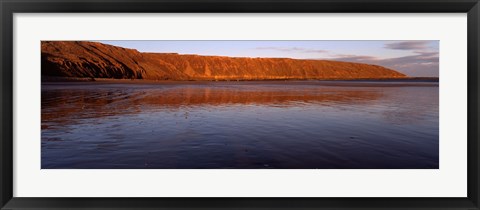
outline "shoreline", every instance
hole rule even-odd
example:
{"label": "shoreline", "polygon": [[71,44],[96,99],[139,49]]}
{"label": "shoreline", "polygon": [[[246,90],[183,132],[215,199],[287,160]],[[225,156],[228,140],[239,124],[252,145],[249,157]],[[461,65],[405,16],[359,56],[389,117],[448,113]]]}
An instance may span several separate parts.
{"label": "shoreline", "polygon": [[41,81],[42,83],[47,82],[47,83],[64,82],[90,82],[95,83],[100,82],[123,83],[183,83],[206,82],[264,82],[275,81],[279,82],[284,81],[334,81],[339,82],[343,81],[348,82],[439,82],[439,77],[415,77],[393,78],[365,78],[347,79],[343,78],[333,79],[271,79],[249,80],[155,80],[133,79],[125,79],[103,78],[90,78],[82,77],[84,78],[72,77],[50,77],[42,76]]}
{"label": "shoreline", "polygon": [[202,80],[194,81],[182,81],[164,80],[160,81],[148,80],[113,79],[102,78],[94,81],[86,80],[89,78],[81,78],[83,79],[69,80],[43,81],[41,83],[42,88],[53,87],[63,87],[67,86],[72,87],[96,87],[99,85],[146,85],[173,86],[177,85],[182,86],[186,85],[189,86],[204,86],[219,87],[227,85],[243,86],[244,85],[256,85],[260,86],[265,85],[296,86],[309,85],[335,86],[352,87],[394,87],[417,86],[434,86],[439,87],[438,79],[414,78],[410,79],[378,80],[301,80],[255,80],[225,81],[227,80],[219,81]]}

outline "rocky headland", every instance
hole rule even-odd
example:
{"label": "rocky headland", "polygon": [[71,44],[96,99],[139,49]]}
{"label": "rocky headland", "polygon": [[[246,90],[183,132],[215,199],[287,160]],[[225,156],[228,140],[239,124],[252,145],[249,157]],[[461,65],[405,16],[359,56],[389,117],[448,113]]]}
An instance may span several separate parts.
{"label": "rocky headland", "polygon": [[125,48],[95,42],[79,41],[41,41],[41,63],[42,77],[94,78],[130,79],[186,81],[191,80],[199,81],[206,80],[304,80],[308,79],[331,80],[385,79],[398,79],[407,78],[407,76],[394,70],[380,66],[367,64],[326,60],[312,60],[281,58],[258,58],[192,55],[172,53],[147,53]]}

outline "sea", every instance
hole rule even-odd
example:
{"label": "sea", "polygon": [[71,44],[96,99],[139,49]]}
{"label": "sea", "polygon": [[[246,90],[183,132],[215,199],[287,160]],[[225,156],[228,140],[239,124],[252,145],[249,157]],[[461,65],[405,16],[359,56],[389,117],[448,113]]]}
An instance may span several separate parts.
{"label": "sea", "polygon": [[41,93],[41,169],[439,169],[439,83],[430,81],[310,81],[219,81],[151,82],[132,81],[58,82],[42,82]]}

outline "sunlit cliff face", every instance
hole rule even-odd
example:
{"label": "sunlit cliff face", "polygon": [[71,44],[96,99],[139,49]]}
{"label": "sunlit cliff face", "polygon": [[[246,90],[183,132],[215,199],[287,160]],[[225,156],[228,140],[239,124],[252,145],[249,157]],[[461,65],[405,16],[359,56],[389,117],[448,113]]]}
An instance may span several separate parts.
{"label": "sunlit cliff face", "polygon": [[367,79],[400,78],[406,77],[405,75],[390,69],[381,66],[349,62],[318,60],[303,60],[283,58],[242,58],[215,56],[181,55],[174,53],[141,53],[136,50],[123,48],[94,42],[62,41],[45,41],[41,43],[42,53],[42,75],[47,76],[75,77],[118,78],[158,80],[258,80],[281,79]]}

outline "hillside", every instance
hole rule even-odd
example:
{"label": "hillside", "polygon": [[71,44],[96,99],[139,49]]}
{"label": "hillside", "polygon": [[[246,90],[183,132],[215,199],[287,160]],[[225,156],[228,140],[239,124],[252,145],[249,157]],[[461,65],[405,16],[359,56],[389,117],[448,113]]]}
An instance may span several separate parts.
{"label": "hillside", "polygon": [[42,76],[104,78],[131,79],[162,80],[258,80],[281,79],[371,79],[404,78],[405,75],[390,69],[376,65],[325,60],[306,60],[283,58],[255,58],[212,56],[184,55],[173,53],[142,53],[136,50],[93,42],[79,41],[41,41],[41,60]]}

